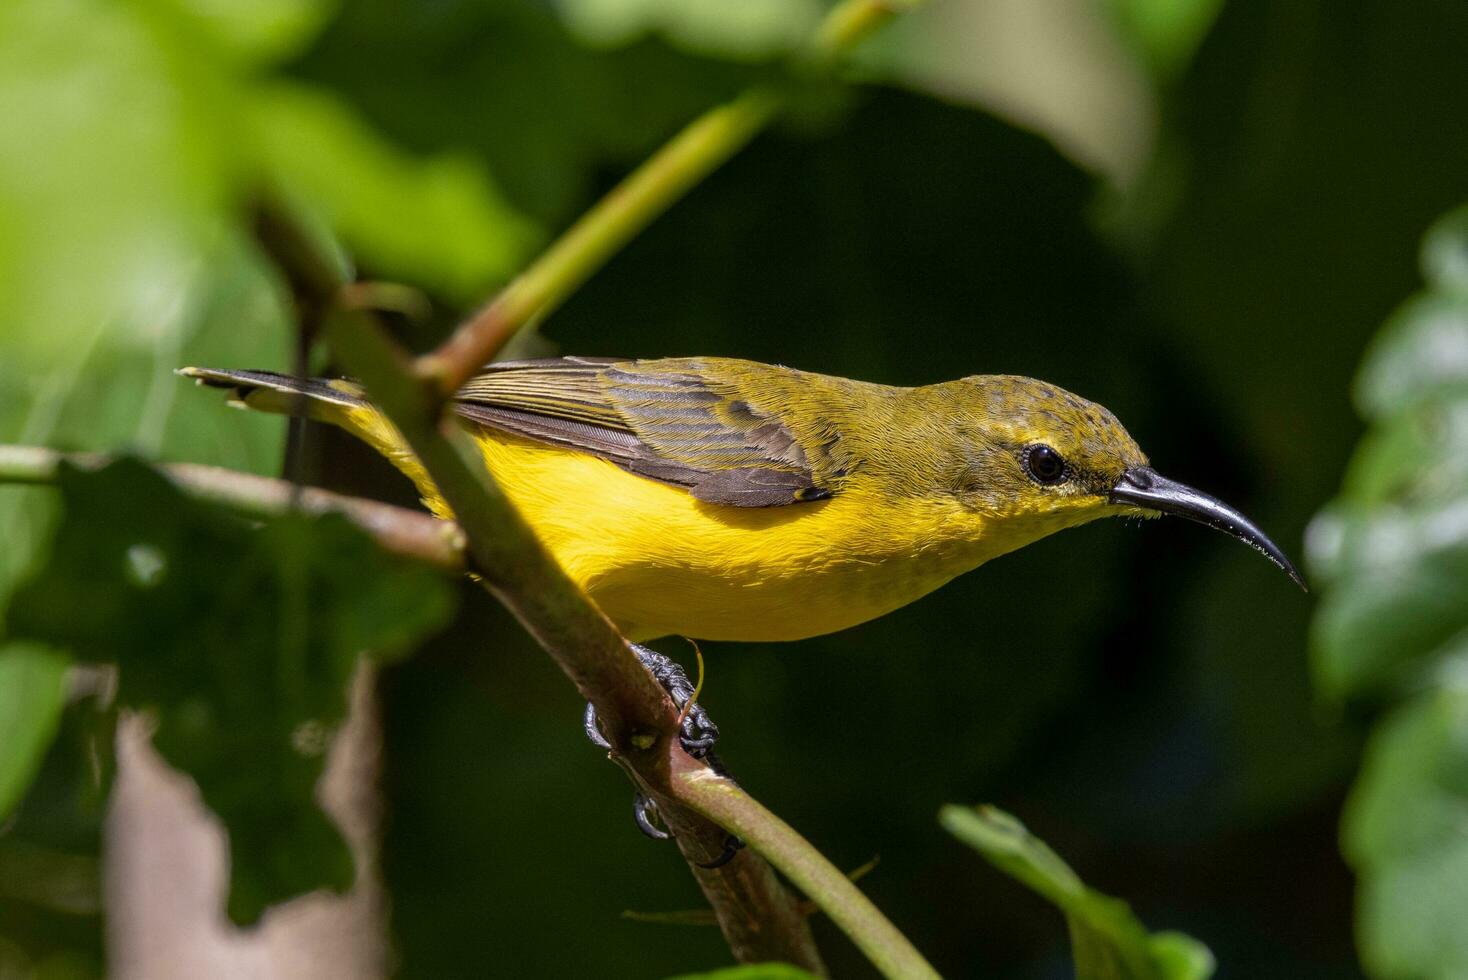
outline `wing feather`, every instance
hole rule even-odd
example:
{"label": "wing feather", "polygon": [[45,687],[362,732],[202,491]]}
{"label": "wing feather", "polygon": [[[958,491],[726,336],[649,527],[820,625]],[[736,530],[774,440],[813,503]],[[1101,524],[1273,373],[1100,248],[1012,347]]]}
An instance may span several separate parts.
{"label": "wing feather", "polygon": [[686,489],[699,500],[740,507],[768,507],[830,497],[831,489],[819,485],[799,441],[778,418],[755,411],[734,386],[701,372],[696,361],[621,361],[613,359],[563,358],[493,364],[465,385],[456,395],[458,413],[470,421],[537,441],[596,455],[639,475]]}

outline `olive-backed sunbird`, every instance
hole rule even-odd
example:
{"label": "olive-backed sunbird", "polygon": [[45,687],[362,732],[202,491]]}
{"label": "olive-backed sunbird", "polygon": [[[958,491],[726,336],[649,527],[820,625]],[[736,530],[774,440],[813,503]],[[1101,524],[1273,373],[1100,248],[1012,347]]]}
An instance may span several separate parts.
{"label": "olive-backed sunbird", "polygon": [[[566,357],[490,364],[456,393],[451,406],[476,441],[488,471],[564,569],[632,641],[673,634],[699,639],[753,641],[793,640],[841,630],[899,608],[987,561],[1057,531],[1102,517],[1180,515],[1219,529],[1251,545],[1304,586],[1285,554],[1245,516],[1215,498],[1159,475],[1111,411],[1048,383],[1020,376],[977,376],[919,387],[891,387],[741,360],[709,357],[642,360]],[[256,410],[301,414],[338,425],[370,443],[409,477],[436,516],[451,517],[447,506],[392,424],[350,380],[300,379],[269,372],[184,368],[179,373],[231,391],[231,401]]]}

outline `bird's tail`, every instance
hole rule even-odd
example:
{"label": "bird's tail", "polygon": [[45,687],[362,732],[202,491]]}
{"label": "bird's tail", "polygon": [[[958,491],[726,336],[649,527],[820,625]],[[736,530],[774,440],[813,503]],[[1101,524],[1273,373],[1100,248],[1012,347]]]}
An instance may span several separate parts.
{"label": "bird's tail", "polygon": [[176,370],[179,375],[195,379],[198,384],[226,390],[230,404],[244,408],[286,415],[302,416],[341,427],[374,447],[414,482],[428,506],[440,517],[451,517],[448,507],[394,425],[367,400],[361,386],[351,381],[337,379],[301,378],[265,371],[229,370],[187,367]]}
{"label": "bird's tail", "polygon": [[303,416],[351,428],[349,421],[354,411],[369,408],[361,387],[354,382],[320,378],[300,378],[273,372],[242,370],[220,370],[185,366],[175,373],[196,380],[197,384],[227,390],[230,405],[279,414]]}

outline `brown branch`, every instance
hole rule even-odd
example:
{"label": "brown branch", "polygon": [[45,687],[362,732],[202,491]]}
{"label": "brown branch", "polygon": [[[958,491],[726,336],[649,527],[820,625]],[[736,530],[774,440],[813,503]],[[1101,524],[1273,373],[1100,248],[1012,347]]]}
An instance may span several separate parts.
{"label": "brown branch", "polygon": [[[197,464],[166,464],[159,468],[190,495],[251,516],[264,517],[280,515],[295,509],[311,514],[341,514],[372,536],[384,550],[451,572],[463,572],[466,566],[463,534],[455,523],[436,520],[427,514],[376,501],[342,495],[317,488],[300,488],[286,481]],[[112,460],[106,455],[83,453],[65,453],[41,447],[0,445],[0,483],[53,484],[63,462],[84,469],[98,469]]]}
{"label": "brown branch", "polygon": [[823,966],[795,902],[762,859],[750,854],[714,871],[702,867],[722,853],[725,830],[684,807],[669,792],[675,772],[708,767],[683,753],[677,739],[677,709],[602,614],[578,591],[488,477],[475,449],[454,423],[437,421],[430,395],[410,379],[407,356],[393,345],[374,318],[362,312],[342,312],[327,319],[324,331],[335,353],[395,423],[464,528],[474,571],[559,665],[584,698],[595,705],[614,757],[644,793],[653,799],[713,907],[733,951],[740,961],[786,960],[819,972]]}
{"label": "brown branch", "polygon": [[[510,610],[570,678],[582,696],[595,705],[614,757],[642,791],[654,800],[704,892],[737,959],[747,962],[784,960],[821,973],[824,967],[796,902],[761,858],[746,852],[719,869],[702,868],[722,853],[726,831],[677,802],[669,792],[675,772],[708,768],[684,753],[677,741],[677,709],[611,625],[566,576],[494,484],[466,434],[452,422],[440,419],[433,391],[412,379],[409,358],[389,337],[376,316],[359,308],[337,308],[322,321],[324,334],[342,365],[363,383],[376,404],[392,419],[463,527],[470,564],[485,586]],[[307,250],[282,211],[273,210],[262,221],[271,231],[260,240],[277,264],[298,261]],[[293,289],[318,288],[327,281],[325,262],[306,257],[307,266],[286,275]],[[297,296],[297,310],[321,309],[323,296]]]}
{"label": "brown branch", "polygon": [[[597,204],[501,294],[434,351],[414,361],[394,343],[359,295],[344,297],[334,269],[279,213],[266,208],[259,238],[290,284],[304,328],[320,323],[333,351],[399,430],[463,528],[472,566],[488,589],[506,605],[596,708],[614,759],[655,803],[709,901],[735,957],[744,963],[780,959],[819,973],[824,969],[800,906],[776,877],[766,857],[801,884],[889,977],[937,977],[921,955],[828,860],[731,782],[680,749],[675,707],[609,622],[565,575],[498,489],[465,432],[440,414],[441,405],[519,329],[542,319],[647,225],[756,135],[783,106],[784,96],[762,86],[700,117]],[[822,68],[914,0],[845,0],[828,15],[804,55],[806,67]],[[754,846],[717,870],[704,867],[723,852],[727,827]]]}

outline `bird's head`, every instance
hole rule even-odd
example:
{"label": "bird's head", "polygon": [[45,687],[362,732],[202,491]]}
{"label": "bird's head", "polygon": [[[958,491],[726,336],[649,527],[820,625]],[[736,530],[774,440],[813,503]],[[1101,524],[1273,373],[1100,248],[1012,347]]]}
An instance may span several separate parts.
{"label": "bird's head", "polygon": [[1248,518],[1219,499],[1155,473],[1143,452],[1114,415],[1105,408],[1048,383],[1018,376],[975,376],[952,384],[947,393],[962,417],[963,462],[958,480],[960,497],[966,507],[990,519],[998,518],[1026,528],[1031,539],[1103,516],[1182,516],[1228,533],[1256,549],[1304,587],[1303,579],[1284,553]]}

